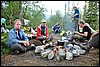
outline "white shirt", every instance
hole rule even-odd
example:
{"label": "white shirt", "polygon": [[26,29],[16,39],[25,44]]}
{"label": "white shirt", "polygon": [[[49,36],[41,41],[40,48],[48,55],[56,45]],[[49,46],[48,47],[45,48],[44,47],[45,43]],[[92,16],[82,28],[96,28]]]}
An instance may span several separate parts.
{"label": "white shirt", "polygon": [[79,27],[79,32],[83,32],[83,28]]}

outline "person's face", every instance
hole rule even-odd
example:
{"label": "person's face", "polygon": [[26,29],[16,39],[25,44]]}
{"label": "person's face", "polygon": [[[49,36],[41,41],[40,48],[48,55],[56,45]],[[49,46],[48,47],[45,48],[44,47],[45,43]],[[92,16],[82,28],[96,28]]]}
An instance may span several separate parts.
{"label": "person's face", "polygon": [[56,23],[56,25],[59,25],[59,23]]}
{"label": "person's face", "polygon": [[21,28],[21,22],[18,20],[17,20],[14,25],[14,27],[17,31],[18,30]]}
{"label": "person's face", "polygon": [[79,25],[81,28],[85,27],[83,26],[85,25],[80,23]]}
{"label": "person's face", "polygon": [[72,8],[75,10],[76,8],[77,7]]}
{"label": "person's face", "polygon": [[46,24],[46,22],[42,22],[42,26],[45,26]]}

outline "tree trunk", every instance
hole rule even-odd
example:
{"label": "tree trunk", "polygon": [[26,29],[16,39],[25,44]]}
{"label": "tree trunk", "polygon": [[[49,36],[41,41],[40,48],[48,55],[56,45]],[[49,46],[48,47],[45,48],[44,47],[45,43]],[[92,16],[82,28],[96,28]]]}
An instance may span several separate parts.
{"label": "tree trunk", "polygon": [[21,19],[22,15],[22,1],[19,1],[19,19]]}
{"label": "tree trunk", "polygon": [[12,24],[12,13],[10,16],[9,22],[10,20],[10,27]]}
{"label": "tree trunk", "polygon": [[10,26],[12,25],[12,18],[13,10],[12,12],[11,2],[9,0],[10,10],[10,17],[9,15]]}

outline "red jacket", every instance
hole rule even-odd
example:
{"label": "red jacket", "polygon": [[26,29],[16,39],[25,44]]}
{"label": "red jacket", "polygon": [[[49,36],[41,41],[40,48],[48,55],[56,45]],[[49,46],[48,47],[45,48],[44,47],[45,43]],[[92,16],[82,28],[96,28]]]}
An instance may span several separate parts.
{"label": "red jacket", "polygon": [[[36,31],[37,29],[37,34],[36,39],[38,39],[38,35],[39,36],[43,35],[41,33],[41,25],[39,25],[38,27],[37,25]],[[46,25],[46,31],[45,32],[47,38],[48,36],[48,27]]]}

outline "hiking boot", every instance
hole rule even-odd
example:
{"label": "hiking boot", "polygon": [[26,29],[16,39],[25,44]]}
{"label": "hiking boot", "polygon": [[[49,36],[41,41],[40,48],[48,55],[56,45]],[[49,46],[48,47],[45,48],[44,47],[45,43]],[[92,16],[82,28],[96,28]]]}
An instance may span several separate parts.
{"label": "hiking boot", "polygon": [[78,45],[81,49],[86,50],[86,46],[83,45],[83,44],[75,42],[76,41],[72,41],[71,44],[73,44]]}
{"label": "hiking boot", "polygon": [[89,54],[89,52],[92,47],[93,46],[91,46],[87,44],[85,49],[87,54],[88,52]]}
{"label": "hiking boot", "polygon": [[31,50],[35,50],[35,45],[33,44],[31,44]]}
{"label": "hiking boot", "polygon": [[79,45],[81,43],[75,42],[75,40],[72,41],[68,43]]}
{"label": "hiking boot", "polygon": [[85,46],[81,44],[77,45],[80,46],[81,49],[86,50],[86,52],[87,54],[90,50],[92,46],[88,45],[88,44]]}
{"label": "hiking boot", "polygon": [[19,53],[18,49],[17,51],[16,49],[13,53],[13,54],[18,55]]}
{"label": "hiking boot", "polygon": [[83,54],[85,54],[89,53],[90,50],[92,46],[88,45],[88,43],[85,47],[83,44],[75,43],[75,45],[77,45],[82,49],[87,51]]}
{"label": "hiking boot", "polygon": [[92,46],[87,43],[78,43],[74,41],[71,42],[71,43],[79,46],[81,49],[86,50],[86,53],[88,53],[92,47]]}

